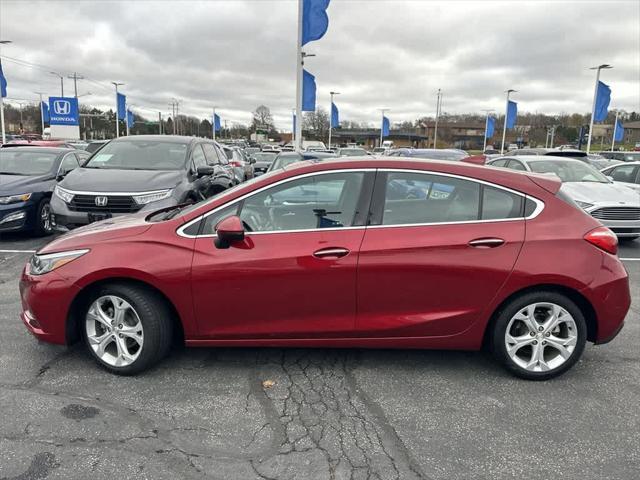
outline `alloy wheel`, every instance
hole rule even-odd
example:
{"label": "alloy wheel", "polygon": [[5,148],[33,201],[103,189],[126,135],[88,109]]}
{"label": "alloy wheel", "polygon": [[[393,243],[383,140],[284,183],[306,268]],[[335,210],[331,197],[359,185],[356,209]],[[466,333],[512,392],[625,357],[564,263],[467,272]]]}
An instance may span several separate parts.
{"label": "alloy wheel", "polygon": [[505,335],[505,342],[507,354],[516,365],[530,372],[544,372],[556,369],[565,363],[572,355],[576,347],[578,338],[578,331],[575,320],[569,312],[559,305],[552,303],[541,302],[528,305],[520,309],[511,319],[508,324]]}
{"label": "alloy wheel", "polygon": [[42,227],[45,232],[51,232],[52,228],[51,219],[51,211],[50,206],[47,202],[42,206],[41,213],[41,217],[40,219]]}
{"label": "alloy wheel", "polygon": [[131,304],[119,296],[109,295],[100,297],[91,304],[86,315],[85,325],[88,342],[96,356],[108,365],[116,367],[124,367],[132,364],[139,357],[144,341],[143,327],[139,316]]}

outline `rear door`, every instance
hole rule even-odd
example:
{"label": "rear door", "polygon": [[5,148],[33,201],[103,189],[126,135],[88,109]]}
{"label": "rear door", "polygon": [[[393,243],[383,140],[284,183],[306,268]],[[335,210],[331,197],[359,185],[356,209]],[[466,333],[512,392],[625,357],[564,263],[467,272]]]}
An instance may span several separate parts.
{"label": "rear door", "polygon": [[358,276],[358,332],[361,336],[374,337],[401,336],[405,337],[453,335],[466,329],[481,316],[485,307],[499,291],[511,272],[523,243],[525,233],[524,208],[525,201],[522,195],[470,179],[408,170],[378,171],[373,199],[371,224],[367,229],[360,252]]}

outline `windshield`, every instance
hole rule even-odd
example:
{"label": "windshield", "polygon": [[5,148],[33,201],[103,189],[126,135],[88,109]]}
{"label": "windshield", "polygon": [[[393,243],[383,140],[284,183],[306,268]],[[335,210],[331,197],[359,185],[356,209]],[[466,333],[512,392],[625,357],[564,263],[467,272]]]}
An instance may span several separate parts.
{"label": "windshield", "polygon": [[85,168],[106,169],[137,170],[179,170],[183,168],[186,162],[188,147],[187,143],[179,143],[154,140],[146,141],[125,141],[110,142],[93,155],[84,166]]}
{"label": "windshield", "polygon": [[558,160],[540,161],[530,161],[529,165],[532,171],[538,173],[552,173],[558,176],[564,182],[586,182],[609,183],[609,180],[601,173],[592,167],[584,163],[577,161],[562,161]]}
{"label": "windshield", "polygon": [[274,161],[276,157],[276,153],[255,153],[251,155],[257,162],[261,162],[270,163]]}
{"label": "windshield", "polygon": [[53,169],[55,161],[59,154],[47,152],[26,151],[19,149],[6,149],[0,149],[0,174],[13,175],[23,175],[27,176],[36,175],[42,175],[51,172]]}
{"label": "windshield", "polygon": [[303,160],[302,156],[296,153],[294,154],[290,154],[277,156],[273,163],[271,165],[269,171],[271,171],[279,169],[284,168],[289,165]]}
{"label": "windshield", "polygon": [[624,156],[624,161],[628,162],[635,161],[640,161],[640,152],[636,153],[625,153]]}
{"label": "windshield", "polygon": [[366,151],[362,149],[357,149],[353,148],[355,149],[346,149],[340,150],[340,156],[361,156],[368,155]]}

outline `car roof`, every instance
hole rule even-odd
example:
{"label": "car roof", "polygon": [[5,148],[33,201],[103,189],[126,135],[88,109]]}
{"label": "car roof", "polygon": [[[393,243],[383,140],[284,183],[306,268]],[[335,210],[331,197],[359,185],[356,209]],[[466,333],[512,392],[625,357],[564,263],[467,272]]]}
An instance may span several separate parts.
{"label": "car roof", "polygon": [[573,162],[581,164],[586,164],[582,161],[571,157],[561,157],[549,155],[514,155],[507,154],[490,160],[492,164],[493,163],[498,160],[506,158],[516,160],[522,160],[528,162],[557,161]]}
{"label": "car roof", "polygon": [[602,168],[602,170],[611,169],[618,167],[633,165],[632,166],[640,165],[640,161],[631,161],[633,162],[628,162],[618,163],[611,165],[605,166],[607,167]]}
{"label": "car roof", "polygon": [[112,140],[117,142],[122,141],[139,141],[143,142],[156,141],[160,141],[170,143],[192,143],[198,139],[195,137],[172,135],[131,135],[117,138]]}
{"label": "car roof", "polygon": [[0,151],[4,151],[11,150],[9,151],[30,152],[36,152],[55,153],[60,154],[78,151],[74,148],[58,147],[48,147],[44,146],[40,147],[36,146],[23,146],[18,149],[0,149]]}

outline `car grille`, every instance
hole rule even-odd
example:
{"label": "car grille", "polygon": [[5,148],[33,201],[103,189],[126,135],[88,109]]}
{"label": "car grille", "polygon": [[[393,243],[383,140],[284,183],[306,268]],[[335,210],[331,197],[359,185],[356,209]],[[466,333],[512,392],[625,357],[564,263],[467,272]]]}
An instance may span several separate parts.
{"label": "car grille", "polygon": [[97,206],[95,200],[99,195],[87,195],[75,194],[68,207],[71,211],[82,212],[98,212],[121,213],[126,213],[137,212],[142,207],[134,201],[133,196],[116,196],[112,195],[107,197],[107,204],[104,206]]}
{"label": "car grille", "polygon": [[594,218],[601,220],[613,220],[611,221],[620,220],[624,221],[627,220],[640,220],[640,208],[636,207],[604,207],[592,211],[591,214]]}

